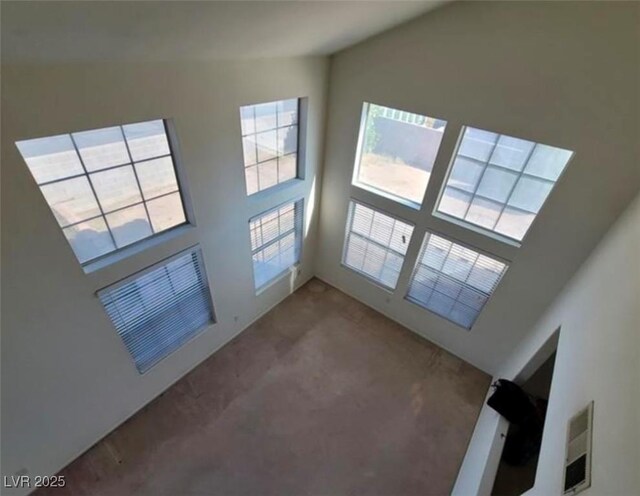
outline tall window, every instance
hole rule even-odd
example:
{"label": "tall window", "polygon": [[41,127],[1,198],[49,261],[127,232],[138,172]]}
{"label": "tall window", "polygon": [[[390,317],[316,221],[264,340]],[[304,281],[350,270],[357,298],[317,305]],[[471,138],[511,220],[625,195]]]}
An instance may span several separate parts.
{"label": "tall window", "polygon": [[463,327],[470,329],[507,269],[506,264],[432,233],[427,233],[410,282],[407,299]]}
{"label": "tall window", "polygon": [[346,229],[346,236],[343,257],[343,264],[388,289],[395,289],[413,231],[413,226],[407,223],[397,219],[352,200],[350,203]]}
{"label": "tall window", "polygon": [[250,195],[281,183],[298,177],[298,147],[299,99],[290,99],[274,102],[244,106],[240,108],[243,151],[247,194]]}
{"label": "tall window", "polygon": [[17,146],[78,259],[82,264],[143,239],[186,222],[186,218],[171,149],[164,120],[152,121],[16,142]]}
{"label": "tall window", "polygon": [[517,241],[522,240],[574,152],[546,145],[470,127],[465,127],[437,207],[437,211],[468,223]]}
{"label": "tall window", "polygon": [[215,323],[215,317],[203,261],[200,249],[195,248],[169,259],[98,292],[99,298],[118,333],[132,357],[139,372],[144,373],[155,364],[201,332],[210,324]]}
{"label": "tall window", "polygon": [[249,224],[251,241],[255,289],[260,290],[300,261],[303,231],[303,200],[285,204],[251,219]]}
{"label": "tall window", "polygon": [[438,119],[368,103],[364,103],[354,178],[354,184],[385,194],[417,208],[421,205],[447,122]]}

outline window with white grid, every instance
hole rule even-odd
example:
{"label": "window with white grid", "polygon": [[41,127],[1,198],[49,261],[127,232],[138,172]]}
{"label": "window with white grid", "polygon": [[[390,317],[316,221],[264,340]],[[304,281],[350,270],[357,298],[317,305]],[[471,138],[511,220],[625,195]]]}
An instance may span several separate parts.
{"label": "window with white grid", "polygon": [[243,153],[247,194],[250,195],[284,182],[298,177],[298,154],[299,98],[240,107]]}
{"label": "window with white grid", "polygon": [[429,232],[426,236],[410,282],[407,299],[465,328],[470,329],[507,269],[505,264],[488,256]]}
{"label": "window with white grid", "polygon": [[291,202],[259,215],[249,220],[255,288],[259,291],[300,261],[303,231],[303,199]]}
{"label": "window with white grid", "polygon": [[161,120],[151,121],[22,141],[16,143],[26,163],[79,261],[84,263],[186,222],[186,217],[165,121]]}
{"label": "window with white grid", "polygon": [[343,264],[388,289],[395,289],[414,227],[407,223],[352,200],[350,203],[346,229],[346,236],[343,257]]}
{"label": "window with white grid", "polygon": [[517,241],[522,240],[573,154],[568,150],[465,126],[437,207],[437,211],[478,227]]}
{"label": "window with white grid", "polygon": [[215,323],[215,316],[201,250],[195,247],[129,277],[98,292],[99,298],[140,373],[144,373],[159,361],[173,352],[201,332],[210,324]]}

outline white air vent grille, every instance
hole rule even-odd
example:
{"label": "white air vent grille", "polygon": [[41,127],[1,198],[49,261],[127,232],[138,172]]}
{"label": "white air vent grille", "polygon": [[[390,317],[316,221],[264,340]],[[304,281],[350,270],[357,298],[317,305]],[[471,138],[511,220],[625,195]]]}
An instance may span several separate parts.
{"label": "white air vent grille", "polygon": [[592,433],[593,411],[593,401],[587,407],[572,418],[569,423],[564,474],[564,494],[575,494],[591,486],[591,455]]}

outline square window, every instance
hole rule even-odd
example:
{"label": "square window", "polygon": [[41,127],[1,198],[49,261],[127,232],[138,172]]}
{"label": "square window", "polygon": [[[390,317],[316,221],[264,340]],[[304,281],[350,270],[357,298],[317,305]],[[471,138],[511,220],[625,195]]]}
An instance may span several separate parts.
{"label": "square window", "polygon": [[145,122],[17,142],[18,148],[78,259],[83,264],[130,244],[185,222],[186,218],[165,122],[161,120]]}
{"label": "square window", "polygon": [[303,199],[283,205],[252,218],[249,222],[255,289],[259,291],[300,261],[302,247],[303,225]]}
{"label": "square window", "polygon": [[298,170],[298,163],[299,151],[298,145],[299,123],[299,98],[261,104],[244,106],[240,108],[243,157],[245,172],[247,196],[269,188],[286,181],[299,177]]}
{"label": "square window", "polygon": [[401,201],[406,202],[413,206],[421,205],[447,122],[437,119],[365,102],[363,111],[353,183],[358,186],[368,187],[385,193]]}
{"label": "square window", "polygon": [[413,226],[388,215],[352,200],[349,207],[349,212],[346,229],[346,237],[343,255],[343,264],[388,289],[395,289],[413,231]]}
{"label": "square window", "polygon": [[[432,233],[427,232],[411,278],[406,299],[423,307],[465,328],[470,329],[507,269],[506,264]],[[433,287],[433,291],[426,290]]]}
{"label": "square window", "polygon": [[206,329],[207,326],[216,322],[210,291],[200,248],[195,248],[185,253],[180,254],[113,285],[99,291],[98,296],[115,328],[130,354],[139,372],[144,373],[161,360],[178,349],[188,341]]}
{"label": "square window", "polygon": [[553,188],[555,183],[573,155],[571,151],[491,132],[465,127],[454,155],[448,176],[444,183],[436,211],[518,242],[522,240]]}

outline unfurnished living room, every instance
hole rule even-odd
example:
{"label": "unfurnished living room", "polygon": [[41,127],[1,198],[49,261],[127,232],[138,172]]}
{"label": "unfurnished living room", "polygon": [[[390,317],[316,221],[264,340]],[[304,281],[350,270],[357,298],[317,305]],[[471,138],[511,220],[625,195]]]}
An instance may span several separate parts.
{"label": "unfurnished living room", "polygon": [[1,61],[1,494],[11,496],[548,496],[640,496],[640,1],[368,1],[35,1],[1,0],[0,5]]}

